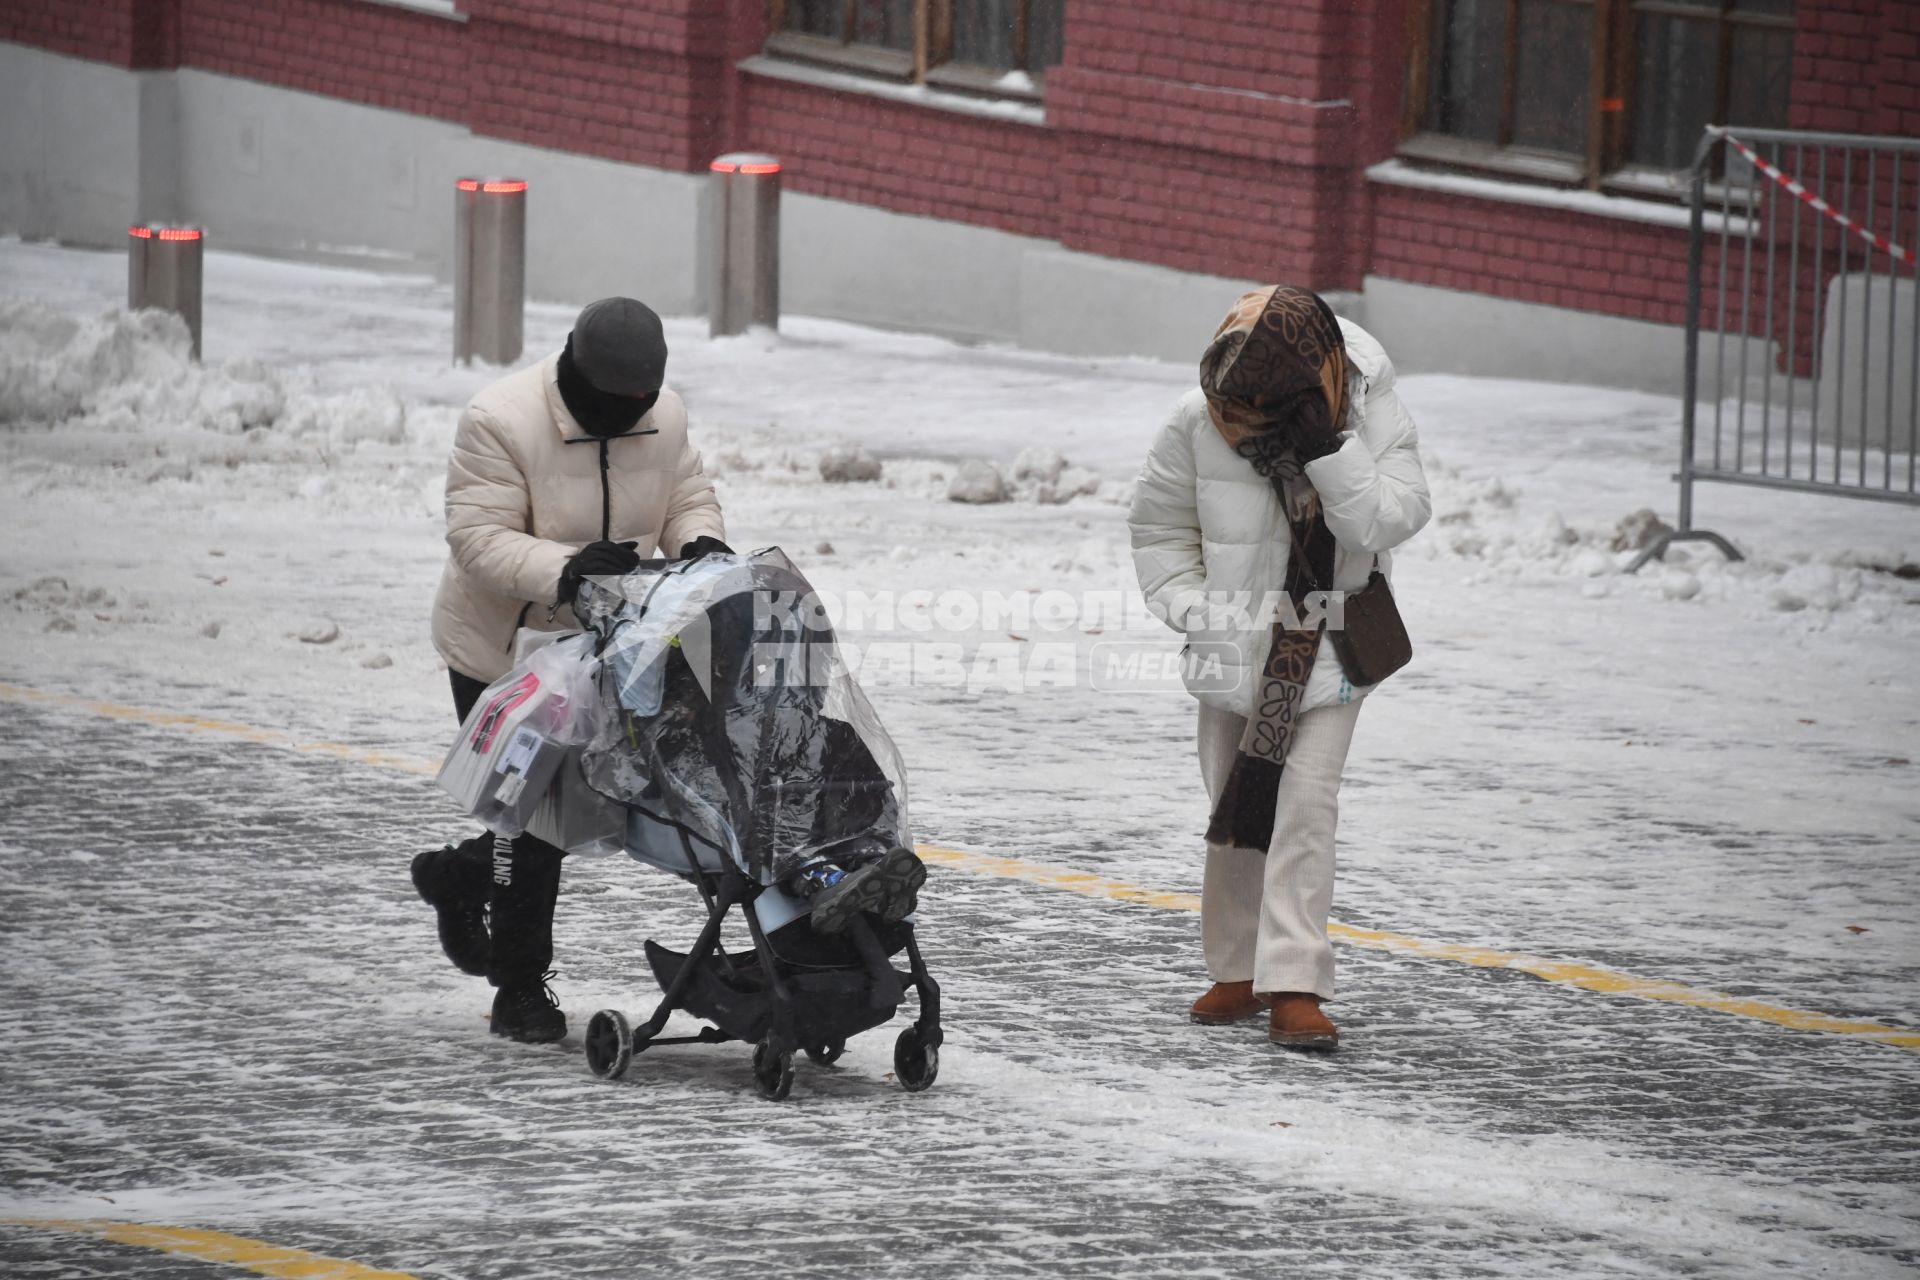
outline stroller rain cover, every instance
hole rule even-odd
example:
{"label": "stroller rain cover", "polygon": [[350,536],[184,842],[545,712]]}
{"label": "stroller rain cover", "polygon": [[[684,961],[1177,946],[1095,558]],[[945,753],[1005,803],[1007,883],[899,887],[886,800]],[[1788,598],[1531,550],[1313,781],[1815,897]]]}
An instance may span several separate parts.
{"label": "stroller rain cover", "polygon": [[593,580],[583,586],[575,612],[601,640],[604,723],[582,756],[586,776],[593,789],[724,851],[750,878],[773,885],[818,862],[853,863],[897,845],[910,845],[905,772],[897,750],[841,658],[836,639],[805,578],[776,547],[747,554],[713,554],[691,562],[646,562],[623,578]]}

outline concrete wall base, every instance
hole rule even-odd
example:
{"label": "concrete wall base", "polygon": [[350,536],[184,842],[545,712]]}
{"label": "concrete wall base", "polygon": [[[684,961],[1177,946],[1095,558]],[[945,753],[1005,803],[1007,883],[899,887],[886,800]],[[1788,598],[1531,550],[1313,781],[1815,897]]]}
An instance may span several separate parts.
{"label": "concrete wall base", "polygon": [[1405,372],[1439,372],[1615,387],[1677,395],[1683,391],[1684,328],[1521,302],[1371,276],[1364,283],[1369,328],[1391,354],[1398,370]]}

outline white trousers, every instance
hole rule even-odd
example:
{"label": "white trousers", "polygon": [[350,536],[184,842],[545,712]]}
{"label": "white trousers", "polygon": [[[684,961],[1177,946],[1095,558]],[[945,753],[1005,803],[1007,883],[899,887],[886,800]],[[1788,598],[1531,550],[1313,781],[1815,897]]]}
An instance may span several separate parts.
{"label": "white trousers", "polygon": [[[1216,982],[1253,981],[1256,993],[1306,992],[1330,999],[1334,993],[1334,960],[1327,927],[1334,881],[1339,786],[1361,702],[1319,707],[1301,714],[1279,786],[1275,827],[1267,854],[1208,843],[1202,898],[1203,951],[1210,978]],[[1202,703],[1198,714],[1198,753],[1211,811],[1227,781],[1247,719]]]}

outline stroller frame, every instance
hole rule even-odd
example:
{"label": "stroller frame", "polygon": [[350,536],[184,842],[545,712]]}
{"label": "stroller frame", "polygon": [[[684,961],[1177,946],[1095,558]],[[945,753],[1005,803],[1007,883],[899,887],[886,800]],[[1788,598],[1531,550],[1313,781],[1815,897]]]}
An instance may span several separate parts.
{"label": "stroller frame", "polygon": [[[793,1054],[798,1049],[819,1066],[830,1066],[843,1052],[848,1037],[892,1019],[910,986],[917,993],[919,1016],[897,1037],[894,1054],[895,1078],[908,1092],[920,1092],[934,1083],[943,1036],[940,1020],[940,993],[922,958],[910,919],[893,926],[909,961],[907,973],[895,969],[886,946],[863,915],[851,918],[845,933],[861,960],[866,1002],[857,1016],[829,1017],[826,999],[815,1000],[813,988],[831,986],[839,998],[851,994],[853,970],[838,968],[817,971],[780,959],[753,905],[767,889],[744,874],[731,857],[721,857],[718,872],[703,870],[685,829],[678,830],[688,876],[698,887],[709,914],[703,928],[685,957],[647,941],[646,953],[664,994],[649,1020],[634,1028],[620,1010],[602,1009],[590,1019],[583,1043],[589,1068],[597,1077],[620,1078],[635,1055],[655,1046],[754,1040],[753,1074],[761,1096],[775,1101],[788,1097],[794,1078]],[[755,948],[748,956],[728,956],[719,939],[725,920],[737,905],[746,922]],[[660,1036],[673,1012],[685,1011],[709,1023],[691,1036]]]}

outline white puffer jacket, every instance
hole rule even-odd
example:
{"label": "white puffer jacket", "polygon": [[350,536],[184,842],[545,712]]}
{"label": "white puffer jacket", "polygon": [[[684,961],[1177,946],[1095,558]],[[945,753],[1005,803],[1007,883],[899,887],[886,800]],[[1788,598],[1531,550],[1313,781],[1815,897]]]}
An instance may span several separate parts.
{"label": "white puffer jacket", "polygon": [[548,616],[566,560],[594,540],[636,541],[640,556],[671,555],[701,535],[725,539],[724,524],[714,488],[688,438],[685,404],[670,390],[663,390],[654,408],[627,434],[604,442],[586,432],[569,414],[557,386],[558,354],[508,376],[476,395],[459,421],[448,473],[446,506],[447,540],[451,551],[433,607],[433,644],[451,669],[488,682],[508,671],[517,628],[572,629],[578,625],[567,608]]}
{"label": "white puffer jacket", "polygon": [[[1208,413],[1203,393],[1197,388],[1182,398],[1154,444],[1136,485],[1129,521],[1137,578],[1150,606],[1182,630],[1199,653],[1219,657],[1224,673],[1189,672],[1188,686],[1202,701],[1243,716],[1251,714],[1257,677],[1271,646],[1271,617],[1261,621],[1254,610],[1263,599],[1281,599],[1291,542],[1280,496],[1221,436]],[[1417,533],[1430,518],[1431,502],[1418,451],[1415,427],[1394,390],[1395,372],[1381,345],[1357,325],[1340,320],[1354,377],[1341,448],[1305,465],[1336,543],[1334,587],[1352,592],[1366,585],[1376,553],[1384,553]],[[1347,683],[1330,641],[1323,639],[1302,703],[1305,710],[1349,700],[1368,691]],[[1208,601],[1223,602],[1244,592],[1253,625],[1205,614]],[[1390,573],[1390,556],[1380,554],[1381,570]]]}

